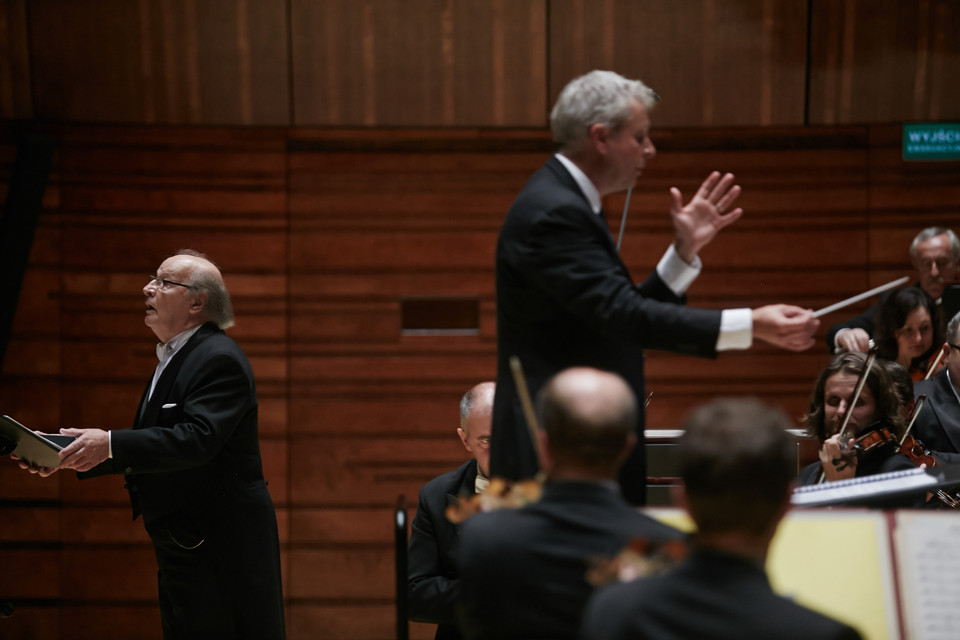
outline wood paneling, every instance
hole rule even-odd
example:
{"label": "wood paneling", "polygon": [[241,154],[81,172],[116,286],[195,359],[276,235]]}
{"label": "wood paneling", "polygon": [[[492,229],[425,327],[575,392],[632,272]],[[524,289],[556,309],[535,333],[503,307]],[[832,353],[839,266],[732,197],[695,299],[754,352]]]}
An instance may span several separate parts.
{"label": "wood paneling", "polygon": [[266,0],[33,0],[30,4],[30,40],[36,116],[43,118],[111,122],[224,125],[229,124],[289,124],[289,95],[286,3]]}
{"label": "wood paneling", "polygon": [[[162,257],[183,245],[205,250],[221,264],[234,299],[239,324],[231,331],[253,362],[261,405],[261,449],[280,524],[290,638],[388,638],[393,636],[391,512],[398,493],[407,495],[412,518],[418,487],[466,458],[455,433],[458,401],[464,390],[495,373],[494,249],[499,226],[517,191],[551,153],[550,134],[542,129],[242,129],[65,125],[46,128],[61,140],[0,385],[0,407],[32,426],[125,426],[155,361],[151,334],[142,326],[140,288]],[[951,223],[960,181],[955,163],[903,163],[898,154],[898,127],[802,127],[656,130],[658,153],[632,194],[622,253],[637,279],[653,268],[671,238],[668,189],[676,185],[688,199],[711,169],[735,172],[742,187],[745,216],[703,251],[704,271],[689,293],[690,305],[718,308],[785,302],[818,308],[911,271],[906,245],[919,228]],[[73,620],[84,620],[84,638],[107,635],[115,620],[140,620],[140,637],[159,637],[151,551],[141,524],[131,520],[119,477],[78,481],[71,473],[41,479],[0,464],[0,553],[13,572],[0,572],[0,593],[17,598],[18,612],[7,627],[21,636],[73,637]],[[676,428],[690,406],[718,395],[756,395],[776,404],[796,419],[804,411],[814,378],[829,357],[821,336],[827,324],[857,309],[825,317],[819,345],[804,354],[789,354],[762,344],[709,361],[649,351],[650,428]],[[480,328],[472,335],[404,335],[400,320],[402,301],[412,297],[468,297],[480,302]],[[8,176],[14,135],[0,130],[0,174]],[[41,579],[27,583],[17,577],[31,564],[45,568]],[[413,625],[413,638],[432,638],[430,625]],[[604,203],[609,212],[623,209],[623,194]]]}
{"label": "wood paneling", "polygon": [[960,118],[960,93],[955,88],[960,71],[960,43],[955,36],[960,30],[960,5],[952,0],[876,0],[869,2],[850,0],[812,0],[810,59],[809,122],[813,124],[862,123],[880,123],[902,121],[946,120]]}
{"label": "wood paneling", "polygon": [[30,81],[30,67],[28,43],[26,9],[25,0],[6,0],[0,4],[0,118],[28,118],[33,116]]}
{"label": "wood paneling", "polygon": [[292,0],[291,41],[295,115],[295,126],[543,126],[546,112],[546,0]]}
{"label": "wood paneling", "polygon": [[659,93],[664,103],[652,116],[657,127],[699,127],[753,125],[799,125],[803,123],[807,18],[807,3],[770,0],[689,0],[681,3],[668,0],[566,0],[550,2],[550,104],[569,80],[593,69],[612,69],[628,77],[641,79]]}

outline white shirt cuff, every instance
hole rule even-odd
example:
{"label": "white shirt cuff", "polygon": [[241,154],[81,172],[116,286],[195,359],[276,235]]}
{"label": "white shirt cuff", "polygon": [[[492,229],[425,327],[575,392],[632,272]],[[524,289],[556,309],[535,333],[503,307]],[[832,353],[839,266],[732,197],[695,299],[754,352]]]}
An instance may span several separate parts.
{"label": "white shirt cuff", "polygon": [[748,308],[732,309],[723,310],[721,314],[721,325],[716,347],[717,351],[749,349],[752,344],[752,310]]}
{"label": "white shirt cuff", "polygon": [[659,276],[677,296],[682,296],[695,279],[699,276],[702,268],[702,262],[696,256],[692,265],[685,262],[676,251],[672,243],[659,262],[656,269]]}
{"label": "white shirt cuff", "polygon": [[112,451],[112,431],[109,430],[107,431],[108,435],[108,459],[112,459],[113,458]]}

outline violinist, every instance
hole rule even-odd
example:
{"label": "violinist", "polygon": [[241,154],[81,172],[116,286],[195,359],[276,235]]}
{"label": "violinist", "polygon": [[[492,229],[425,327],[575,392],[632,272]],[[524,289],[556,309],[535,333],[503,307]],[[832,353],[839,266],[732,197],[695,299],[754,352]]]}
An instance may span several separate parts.
{"label": "violinist", "polygon": [[[825,482],[915,468],[908,458],[899,453],[899,439],[905,429],[905,423],[900,413],[901,400],[884,366],[871,367],[856,403],[851,402],[868,356],[858,352],[845,352],[835,356],[820,374],[810,401],[810,411],[804,418],[808,435],[816,437],[820,445],[819,460],[801,470],[798,479],[801,486],[818,483],[822,472]],[[841,442],[840,431],[845,421],[847,426]]]}
{"label": "violinist", "polygon": [[942,360],[946,362],[946,366],[938,373],[929,379],[915,383],[915,393],[927,395],[925,403],[919,412],[911,432],[924,443],[941,463],[953,463],[960,462],[960,403],[960,313],[949,320],[946,331],[946,339],[942,346],[944,353]]}
{"label": "violinist", "polygon": [[907,370],[914,382],[924,379],[926,372],[944,341],[940,308],[926,292],[916,287],[907,287],[894,291],[880,306],[874,339],[878,349],[878,358],[897,362]]}

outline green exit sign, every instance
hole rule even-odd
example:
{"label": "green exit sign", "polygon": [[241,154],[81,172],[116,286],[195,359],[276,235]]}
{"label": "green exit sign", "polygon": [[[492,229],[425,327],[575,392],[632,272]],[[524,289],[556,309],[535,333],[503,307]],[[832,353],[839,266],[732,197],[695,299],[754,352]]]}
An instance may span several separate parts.
{"label": "green exit sign", "polygon": [[904,124],[902,147],[904,160],[931,160],[960,159],[960,123],[920,123],[918,124]]}

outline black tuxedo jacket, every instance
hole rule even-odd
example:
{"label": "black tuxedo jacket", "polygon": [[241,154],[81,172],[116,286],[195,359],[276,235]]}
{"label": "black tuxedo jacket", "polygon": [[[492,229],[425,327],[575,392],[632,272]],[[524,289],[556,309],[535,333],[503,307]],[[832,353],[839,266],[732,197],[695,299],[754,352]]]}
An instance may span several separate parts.
{"label": "black tuxedo jacket", "polygon": [[613,483],[547,481],[539,502],[517,509],[502,509],[470,516],[462,525],[458,562],[461,578],[461,596],[458,601],[458,621],[463,637],[473,639],[491,639],[576,638],[583,609],[592,589],[585,575],[595,560],[614,557],[634,538],[662,541],[682,538],[680,532],[648,517],[628,504]]}
{"label": "black tuxedo jacket", "polygon": [[948,371],[946,367],[931,379],[917,382],[914,387],[916,397],[924,393],[927,397],[919,413],[912,429],[912,434],[924,444],[930,451],[949,453],[960,453],[960,406],[947,375]]}
{"label": "black tuxedo jacket", "polygon": [[[538,468],[509,365],[511,356],[519,356],[531,395],[535,395],[550,376],[570,366],[587,366],[617,372],[627,380],[641,404],[645,401],[643,348],[652,348],[714,358],[722,311],[684,308],[685,299],[674,294],[654,271],[642,284],[635,284],[619,255],[606,223],[590,209],[589,203],[565,167],[554,156],[532,176],[511,207],[499,235],[496,266],[498,365],[492,435],[491,474],[509,479],[532,477]],[[643,502],[646,471],[643,438],[644,414],[641,410],[637,425],[638,445],[632,458],[624,465],[621,478],[625,497],[634,502]]]}
{"label": "black tuxedo jacket", "polygon": [[447,506],[455,503],[459,496],[467,497],[475,494],[475,482],[477,475],[477,461],[473,458],[455,470],[439,476],[424,485],[419,492],[418,509],[411,526],[411,536],[408,547],[408,617],[414,621],[438,624],[437,640],[460,638],[455,626],[454,605],[459,592],[455,559],[460,527],[447,520],[445,513]]}
{"label": "black tuxedo jacket", "polygon": [[784,640],[854,640],[861,636],[851,627],[796,604],[774,593],[761,566],[745,558],[699,549],[674,570],[664,575],[615,584],[597,591],[587,607],[580,636],[582,640],[688,640],[693,638],[715,640],[771,639]]}
{"label": "black tuxedo jacket", "polygon": [[125,474],[134,517],[142,514],[146,526],[174,513],[205,507],[224,493],[263,482],[258,436],[257,401],[252,368],[239,346],[213,323],[207,323],[200,328],[175,355],[161,375],[149,400],[149,381],[139,403],[133,429],[112,431],[113,457],[81,477],[115,473]]}
{"label": "black tuxedo jacket", "polygon": [[258,439],[257,400],[252,369],[240,347],[213,323],[206,323],[177,352],[162,373],[148,402],[149,382],[141,400],[133,428],[111,432],[113,457],[80,477],[123,472],[135,519],[140,513],[160,555],[156,540],[173,535],[176,539],[204,540],[205,549],[222,557],[222,579],[229,593],[239,627],[247,638],[283,638],[284,617],[277,522],[273,503],[264,481]]}

